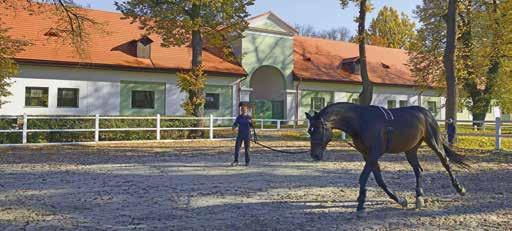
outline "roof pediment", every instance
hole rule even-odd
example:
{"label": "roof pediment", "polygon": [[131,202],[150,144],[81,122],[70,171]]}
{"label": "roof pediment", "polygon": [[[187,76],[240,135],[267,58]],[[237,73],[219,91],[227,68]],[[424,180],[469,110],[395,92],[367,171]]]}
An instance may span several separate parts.
{"label": "roof pediment", "polygon": [[282,34],[286,35],[293,36],[298,34],[297,30],[292,26],[287,23],[275,14],[270,11],[269,12],[259,15],[253,17],[248,19],[249,25],[249,30],[271,33]]}

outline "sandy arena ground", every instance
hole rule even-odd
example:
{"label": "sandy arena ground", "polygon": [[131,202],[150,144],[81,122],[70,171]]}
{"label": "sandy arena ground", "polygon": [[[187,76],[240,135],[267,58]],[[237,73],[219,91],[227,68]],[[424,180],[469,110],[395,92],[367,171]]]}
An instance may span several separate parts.
{"label": "sandy arena ground", "polygon": [[[469,193],[464,198],[457,195],[436,156],[426,149],[420,157],[424,170],[424,188],[427,196],[425,209],[414,210],[414,175],[403,155],[385,155],[381,162],[384,178],[390,188],[409,200],[409,208],[404,210],[388,198],[370,177],[366,218],[357,218],[354,214],[358,189],[357,180],[363,164],[360,154],[344,147],[331,147],[324,162],[312,162],[308,155],[279,154],[254,147],[251,167],[227,167],[232,158],[232,142],[185,142],[156,144],[84,146],[15,148],[0,149],[0,230],[353,230],[357,229],[376,230],[416,229],[421,230],[510,230],[512,226],[512,154],[496,154],[488,152],[465,151],[476,164],[472,171],[455,171]],[[289,143],[291,149],[302,150],[308,143]]]}

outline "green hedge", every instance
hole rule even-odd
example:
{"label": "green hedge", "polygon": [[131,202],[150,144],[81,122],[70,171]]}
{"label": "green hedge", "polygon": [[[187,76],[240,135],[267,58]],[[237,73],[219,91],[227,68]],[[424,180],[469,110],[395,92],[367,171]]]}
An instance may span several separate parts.
{"label": "green hedge", "polygon": [[[0,144],[16,144],[21,143],[22,139],[22,133],[20,132],[17,132],[13,133],[0,133]],[[12,119],[0,118],[0,130],[13,130],[18,129],[17,123],[17,119]],[[21,128],[19,128],[19,129],[23,129]]]}

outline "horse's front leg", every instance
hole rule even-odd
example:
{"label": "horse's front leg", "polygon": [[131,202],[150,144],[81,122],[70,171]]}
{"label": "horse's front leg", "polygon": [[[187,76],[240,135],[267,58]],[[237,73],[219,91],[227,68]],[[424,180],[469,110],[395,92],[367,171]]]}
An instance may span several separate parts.
{"label": "horse's front leg", "polygon": [[401,198],[396,195],[393,191],[388,188],[383,179],[379,164],[377,163],[373,171],[374,176],[377,183],[384,191],[390,198],[399,204],[404,208],[407,208],[407,204],[408,204],[407,200],[405,198]]}
{"label": "horse's front leg", "polygon": [[[369,176],[377,165],[378,164],[378,160],[383,153],[381,146],[378,142],[369,142],[373,144],[370,148],[363,148],[367,151],[363,154],[365,162],[365,165],[360,175],[359,181],[360,189],[359,191],[357,211],[359,215],[363,215],[365,209],[364,205],[366,200],[366,196],[367,190],[366,186],[368,181]],[[380,139],[375,139],[378,140]]]}
{"label": "horse's front leg", "polygon": [[360,187],[359,194],[357,201],[358,201],[357,211],[360,215],[364,214],[365,207],[364,206],[365,203],[367,190],[366,185],[370,174],[376,163],[376,161],[369,161],[369,158],[367,158],[366,163],[361,174],[359,179],[359,183]]}

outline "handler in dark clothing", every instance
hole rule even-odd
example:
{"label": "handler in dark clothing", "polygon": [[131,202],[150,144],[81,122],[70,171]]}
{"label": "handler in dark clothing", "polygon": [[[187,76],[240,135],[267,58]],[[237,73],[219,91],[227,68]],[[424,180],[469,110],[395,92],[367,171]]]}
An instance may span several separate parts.
{"label": "handler in dark clothing", "polygon": [[241,107],[241,113],[236,119],[232,127],[233,131],[238,126],[238,134],[236,140],[234,157],[234,161],[230,166],[238,166],[238,161],[239,153],[241,146],[243,140],[245,151],[245,166],[248,166],[250,161],[249,154],[250,143],[251,135],[251,128],[253,128],[252,119],[248,114],[249,104],[245,102],[241,102],[239,106]]}
{"label": "handler in dark clothing", "polygon": [[449,118],[447,122],[447,130],[448,142],[451,147],[453,145],[453,141],[456,133],[456,128],[454,122],[452,118]]}

